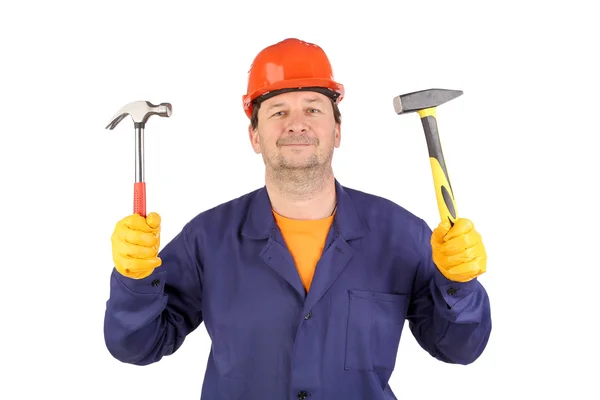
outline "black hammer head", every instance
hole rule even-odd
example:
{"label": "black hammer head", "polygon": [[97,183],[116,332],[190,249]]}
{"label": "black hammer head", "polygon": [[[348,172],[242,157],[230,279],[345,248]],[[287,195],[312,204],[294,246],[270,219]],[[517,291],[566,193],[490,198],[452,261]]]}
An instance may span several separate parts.
{"label": "black hammer head", "polygon": [[163,117],[170,117],[172,113],[172,107],[170,103],[162,103],[155,105],[147,101],[135,101],[123,106],[114,116],[106,127],[106,129],[114,129],[122,120],[130,115],[135,125],[144,126],[150,116],[155,115]]}
{"label": "black hammer head", "polygon": [[463,92],[459,90],[437,89],[429,89],[405,94],[397,96],[393,99],[394,108],[397,114],[403,114],[412,112],[416,112],[421,110],[438,106],[455,98],[463,94]]}

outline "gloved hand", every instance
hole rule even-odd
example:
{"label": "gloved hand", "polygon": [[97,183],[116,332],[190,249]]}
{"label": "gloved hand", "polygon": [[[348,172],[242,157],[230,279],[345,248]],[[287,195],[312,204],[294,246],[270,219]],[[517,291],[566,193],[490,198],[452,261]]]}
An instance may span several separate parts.
{"label": "gloved hand", "polygon": [[480,234],[475,230],[472,222],[469,219],[459,218],[452,227],[447,220],[439,224],[432,234],[431,239],[433,261],[442,274],[447,278],[453,281],[462,282],[466,282],[486,272],[487,255]]}
{"label": "gloved hand", "polygon": [[155,269],[161,265],[162,261],[157,257],[160,245],[160,229],[161,217],[156,213],[151,213],[145,218],[137,214],[133,214],[126,217],[118,222],[111,237],[113,259],[116,270],[121,274],[127,277],[137,279],[141,279],[150,275]]}

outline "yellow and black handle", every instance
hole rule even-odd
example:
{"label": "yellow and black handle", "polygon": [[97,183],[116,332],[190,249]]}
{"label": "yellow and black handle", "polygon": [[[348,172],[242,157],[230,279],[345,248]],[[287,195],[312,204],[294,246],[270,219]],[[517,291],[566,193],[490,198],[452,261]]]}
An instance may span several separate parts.
{"label": "yellow and black handle", "polygon": [[444,158],[438,130],[436,114],[436,107],[423,109],[418,111],[424,129],[429,155],[436,197],[441,220],[448,220],[452,226],[458,217],[457,212],[456,203],[450,182],[448,173]]}

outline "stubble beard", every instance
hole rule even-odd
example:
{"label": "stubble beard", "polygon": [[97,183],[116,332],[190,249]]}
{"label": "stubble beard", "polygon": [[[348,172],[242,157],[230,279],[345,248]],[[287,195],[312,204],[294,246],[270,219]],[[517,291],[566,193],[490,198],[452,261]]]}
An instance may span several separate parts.
{"label": "stubble beard", "polygon": [[324,154],[324,157],[320,159],[318,154],[314,154],[305,159],[301,162],[296,162],[288,160],[283,155],[279,154],[269,160],[265,160],[266,168],[266,173],[269,180],[278,187],[280,191],[299,197],[308,197],[313,193],[319,191],[326,183],[332,174],[331,164],[333,153],[333,147]]}

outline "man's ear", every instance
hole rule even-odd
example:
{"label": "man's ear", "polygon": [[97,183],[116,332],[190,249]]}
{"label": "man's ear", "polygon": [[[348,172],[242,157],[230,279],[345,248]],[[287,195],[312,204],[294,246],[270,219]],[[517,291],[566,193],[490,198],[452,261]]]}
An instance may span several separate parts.
{"label": "man's ear", "polygon": [[252,124],[249,124],[248,128],[249,140],[250,138],[251,145],[256,154],[260,154],[261,153],[260,148],[260,143],[259,139],[258,130],[252,128]]}
{"label": "man's ear", "polygon": [[337,148],[339,148],[341,144],[341,125],[340,123],[336,123],[334,139],[334,146]]}

